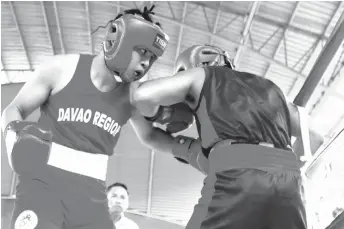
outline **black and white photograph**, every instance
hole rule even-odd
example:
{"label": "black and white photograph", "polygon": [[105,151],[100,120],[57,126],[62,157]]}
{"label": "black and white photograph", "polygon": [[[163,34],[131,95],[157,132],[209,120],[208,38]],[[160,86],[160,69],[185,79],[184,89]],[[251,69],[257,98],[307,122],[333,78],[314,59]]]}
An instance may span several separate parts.
{"label": "black and white photograph", "polygon": [[6,229],[344,229],[344,1],[95,1],[1,1],[1,228]]}

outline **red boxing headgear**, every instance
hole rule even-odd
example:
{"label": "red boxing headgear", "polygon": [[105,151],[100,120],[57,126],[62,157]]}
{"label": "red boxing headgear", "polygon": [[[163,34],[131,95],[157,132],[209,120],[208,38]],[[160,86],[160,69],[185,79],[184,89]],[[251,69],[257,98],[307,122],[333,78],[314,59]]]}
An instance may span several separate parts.
{"label": "red boxing headgear", "polygon": [[[132,57],[132,51],[136,48],[140,48],[145,49],[151,52],[156,56],[153,62],[157,60],[158,57],[162,56],[168,44],[169,38],[167,34],[163,32],[161,28],[157,25],[144,19],[143,17],[137,15],[127,14],[109,24],[103,47],[106,65],[112,71],[116,73],[121,77],[129,65]],[[150,66],[148,67],[145,73],[149,70]]]}

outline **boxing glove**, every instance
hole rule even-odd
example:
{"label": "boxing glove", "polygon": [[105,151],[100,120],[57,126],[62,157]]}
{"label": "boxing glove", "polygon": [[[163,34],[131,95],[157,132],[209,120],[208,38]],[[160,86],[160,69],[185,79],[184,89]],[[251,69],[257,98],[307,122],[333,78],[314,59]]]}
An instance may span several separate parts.
{"label": "boxing glove", "polygon": [[189,128],[194,123],[194,119],[193,112],[189,106],[187,104],[183,103],[179,103],[169,106],[160,106],[155,116],[150,118],[146,117],[147,120],[158,123],[164,125],[166,125],[166,132],[170,133],[171,134],[180,132]]}
{"label": "boxing glove", "polygon": [[183,136],[180,135],[175,138],[175,140],[172,151],[174,157],[180,162],[181,162],[185,164],[189,164],[201,172],[206,175],[208,174],[208,160],[204,155],[202,151],[202,147],[200,141],[189,137]]}
{"label": "boxing glove", "polygon": [[171,134],[180,132],[185,130],[191,127],[194,122],[194,117],[193,112],[189,106],[187,104],[183,103],[179,103],[171,106],[173,110],[173,112],[171,118],[168,122],[166,126],[166,131]]}
{"label": "boxing glove", "polygon": [[5,137],[6,141],[11,138],[13,139],[13,134],[15,134],[14,143],[13,141],[12,148],[10,144],[7,147],[9,158],[9,162],[13,170],[18,174],[33,175],[37,173],[41,172],[42,167],[46,166],[50,154],[50,150],[52,143],[52,132],[44,129],[39,125],[35,122],[23,121],[14,121],[8,124],[4,132]]}

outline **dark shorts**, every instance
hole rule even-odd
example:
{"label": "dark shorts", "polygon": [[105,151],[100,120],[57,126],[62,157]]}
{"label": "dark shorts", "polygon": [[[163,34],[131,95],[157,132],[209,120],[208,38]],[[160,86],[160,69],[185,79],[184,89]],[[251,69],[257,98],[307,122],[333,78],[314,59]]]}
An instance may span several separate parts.
{"label": "dark shorts", "polygon": [[27,227],[27,228],[48,229],[71,229],[75,228],[82,229],[112,229],[114,228],[109,216],[105,191],[106,187],[104,182],[95,179],[65,171],[48,165],[47,168],[39,175],[32,177],[20,175],[16,191],[16,199],[10,228],[26,228],[19,226],[30,225],[30,224],[37,227]]}
{"label": "dark shorts", "polygon": [[216,163],[221,165],[217,159],[224,161],[222,157],[214,158],[210,154],[209,159],[209,173],[205,180],[201,193],[201,197],[194,210],[186,229],[306,229],[306,216],[304,204],[302,180],[299,171],[293,171],[293,169],[261,168],[232,168],[226,169],[220,168],[216,168]]}

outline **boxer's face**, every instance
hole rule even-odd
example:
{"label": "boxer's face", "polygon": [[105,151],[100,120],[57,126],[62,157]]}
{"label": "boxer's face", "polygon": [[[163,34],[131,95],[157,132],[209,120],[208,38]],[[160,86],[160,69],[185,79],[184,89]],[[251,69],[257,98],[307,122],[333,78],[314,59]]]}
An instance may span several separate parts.
{"label": "boxer's face", "polygon": [[122,187],[114,187],[107,193],[108,205],[110,214],[119,214],[127,210],[128,208],[129,203],[129,199],[127,191]]}
{"label": "boxer's face", "polygon": [[152,64],[155,57],[154,54],[147,50],[139,48],[136,48],[132,53],[132,58],[130,63],[127,69],[122,77],[124,77],[127,82],[130,82],[139,80],[145,75],[146,71]]}

